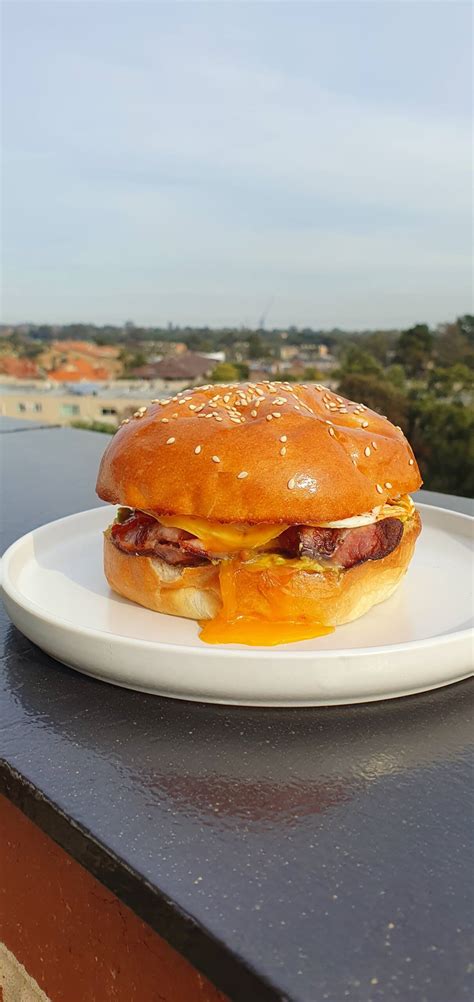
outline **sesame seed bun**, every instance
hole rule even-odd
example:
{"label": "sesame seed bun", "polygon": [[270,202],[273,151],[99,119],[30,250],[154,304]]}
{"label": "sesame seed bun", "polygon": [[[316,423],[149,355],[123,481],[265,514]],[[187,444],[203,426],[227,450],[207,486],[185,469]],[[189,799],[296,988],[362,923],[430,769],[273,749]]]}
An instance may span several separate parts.
{"label": "sesame seed bun", "polygon": [[421,486],[421,477],[411,449],[401,430],[379,415],[324,388],[279,382],[198,387],[140,409],[120,427],[103,456],[97,482],[97,492],[103,500],[163,515],[187,515],[224,522],[304,524],[308,522],[338,520],[370,511],[390,498],[412,492]]}
{"label": "sesame seed bun", "polygon": [[[297,570],[285,584],[289,618],[297,611],[297,618],[334,626],[349,622],[362,616],[372,607],[390,597],[401,581],[412,558],[416,541],[421,529],[420,517],[416,511],[406,523],[400,544],[385,558],[366,562],[339,573],[310,573],[306,570]],[[105,573],[111,588],[123,596],[154,611],[200,620],[214,619],[221,606],[218,566],[214,565],[181,568],[171,567],[160,559],[123,553],[113,544],[108,530],[104,538],[104,559]],[[240,590],[242,602],[241,615],[251,616],[253,590],[256,574],[243,566]],[[279,587],[274,569],[268,583],[260,581],[258,587]],[[268,597],[271,604],[272,597],[269,591]]]}

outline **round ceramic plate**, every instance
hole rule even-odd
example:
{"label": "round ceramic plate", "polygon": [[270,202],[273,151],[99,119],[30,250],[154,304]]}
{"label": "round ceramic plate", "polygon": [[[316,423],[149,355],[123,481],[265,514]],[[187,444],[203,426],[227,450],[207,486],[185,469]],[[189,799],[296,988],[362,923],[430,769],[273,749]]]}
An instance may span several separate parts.
{"label": "round ceramic plate", "polygon": [[23,633],[54,658],[75,669],[108,682],[161,695],[202,701],[274,706],[322,705],[360,702],[402,696],[452,683],[472,674],[472,526],[474,519],[445,510],[419,505],[423,526],[414,558],[402,585],[388,601],[372,609],[366,616],[322,638],[269,648],[202,644],[196,622],[150,612],[111,592],[102,572],[102,532],[114,517],[114,508],[101,507],[53,522],[24,536],[8,549],[2,561],[4,601],[12,621]]}

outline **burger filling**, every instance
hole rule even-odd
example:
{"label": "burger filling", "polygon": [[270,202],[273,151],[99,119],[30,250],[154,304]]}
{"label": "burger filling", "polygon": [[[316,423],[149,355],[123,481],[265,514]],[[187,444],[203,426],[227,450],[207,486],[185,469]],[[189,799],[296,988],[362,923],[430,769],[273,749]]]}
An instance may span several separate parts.
{"label": "burger filling", "polygon": [[228,526],[197,519],[164,517],[159,520],[146,512],[121,508],[111,531],[113,543],[124,553],[159,558],[172,565],[196,566],[210,562],[218,562],[237,556],[242,560],[252,560],[264,553],[286,558],[306,558],[305,563],[316,562],[320,571],[331,568],[348,569],[370,560],[379,560],[389,555],[400,543],[403,533],[403,522],[413,509],[413,502],[408,498],[394,505],[386,504],[380,512],[370,513],[372,520],[366,524],[338,527],[304,525],[282,526]]}
{"label": "burger filling", "polygon": [[261,645],[292,642],[332,632],[333,627],[321,624],[310,589],[300,575],[322,575],[330,590],[336,587],[345,572],[368,561],[382,560],[397,548],[403,538],[404,524],[414,515],[414,504],[407,494],[364,514],[321,525],[227,524],[186,516],[159,516],[135,509],[121,508],[108,534],[115,546],[126,554],[160,559],[177,570],[166,587],[186,587],[186,568],[208,568],[221,599],[221,610],[215,618],[202,623],[201,638],[210,643],[238,643]]}

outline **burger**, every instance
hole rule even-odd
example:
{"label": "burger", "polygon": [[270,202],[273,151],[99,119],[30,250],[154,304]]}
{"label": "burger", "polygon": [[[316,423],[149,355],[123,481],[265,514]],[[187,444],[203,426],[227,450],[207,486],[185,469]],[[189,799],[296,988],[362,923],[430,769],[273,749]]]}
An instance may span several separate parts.
{"label": "burger", "polygon": [[361,616],[393,594],[408,568],[422,524],[409,493],[422,485],[414,454],[401,429],[360,403],[352,402],[320,385],[310,386],[279,381],[197,387],[142,407],[124,421],[105,451],[98,474],[97,493],[101,499],[119,506],[114,523],[104,532],[104,575],[115,592],[154,611],[199,620],[202,639],[210,643],[279,644],[318,636]]}

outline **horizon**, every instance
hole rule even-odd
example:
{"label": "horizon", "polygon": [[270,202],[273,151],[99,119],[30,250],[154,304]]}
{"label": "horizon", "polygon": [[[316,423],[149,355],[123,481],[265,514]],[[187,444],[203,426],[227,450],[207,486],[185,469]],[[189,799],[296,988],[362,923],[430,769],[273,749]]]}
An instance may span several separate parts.
{"label": "horizon", "polygon": [[188,330],[216,332],[225,331],[244,334],[257,332],[262,334],[303,333],[306,329],[317,336],[325,334],[349,334],[353,335],[373,333],[393,333],[426,325],[434,332],[454,324],[463,317],[472,317],[471,313],[458,313],[454,316],[430,323],[421,317],[404,327],[378,325],[371,327],[343,327],[339,325],[320,327],[312,327],[306,324],[298,325],[291,323],[286,326],[282,326],[246,327],[242,325],[214,325],[206,323],[194,323],[182,324],[170,322],[165,325],[157,323],[137,324],[130,318],[123,322],[115,323],[111,321],[98,322],[93,320],[51,321],[37,321],[27,320],[11,322],[0,320],[0,332],[3,328],[34,327],[38,328],[45,327],[63,329],[70,326],[92,327],[98,329],[111,328],[126,334],[127,325],[132,325],[132,330],[156,330],[157,332],[170,334]]}
{"label": "horizon", "polygon": [[[239,4],[107,3],[61,4],[43,1],[4,4],[4,305],[1,318],[6,326],[25,323],[50,324],[88,323],[122,326],[131,316],[137,326],[258,327],[264,315],[266,330],[309,327],[318,330],[404,329],[418,323],[434,324],[472,311],[470,149],[471,5],[464,2],[346,2]],[[97,319],[83,321],[85,311]]]}

